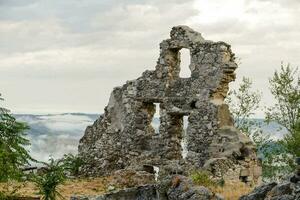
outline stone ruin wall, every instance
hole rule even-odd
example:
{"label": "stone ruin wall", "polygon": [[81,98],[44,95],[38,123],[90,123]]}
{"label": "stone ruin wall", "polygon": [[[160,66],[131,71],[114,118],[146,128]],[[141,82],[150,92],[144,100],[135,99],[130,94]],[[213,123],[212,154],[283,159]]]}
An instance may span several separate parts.
{"label": "stone ruin wall", "polygon": [[[228,89],[228,83],[235,79],[234,71],[237,67],[234,56],[229,45],[223,42],[214,42],[206,40],[197,32],[185,26],[172,27],[169,39],[160,42],[160,53],[155,70],[147,70],[136,80],[128,81],[121,87],[116,87],[111,94],[105,113],[90,126],[88,126],[79,144],[79,156],[83,158],[86,163],[81,170],[82,174],[89,176],[100,176],[109,174],[120,169],[127,169],[142,170],[150,166],[158,167],[160,175],[175,173],[186,173],[193,169],[204,168],[211,171],[217,178],[222,176],[226,179],[249,181],[257,181],[260,176],[260,167],[255,154],[255,148],[248,138],[234,128],[233,121],[227,106],[224,102]],[[189,67],[191,71],[191,78],[180,78],[180,51],[183,47],[190,51],[191,62]],[[160,125],[158,134],[151,125],[155,111],[155,103],[159,103]],[[183,120],[184,116],[188,116],[188,127],[184,133]],[[185,138],[187,155],[183,157],[183,151],[181,143]]]}

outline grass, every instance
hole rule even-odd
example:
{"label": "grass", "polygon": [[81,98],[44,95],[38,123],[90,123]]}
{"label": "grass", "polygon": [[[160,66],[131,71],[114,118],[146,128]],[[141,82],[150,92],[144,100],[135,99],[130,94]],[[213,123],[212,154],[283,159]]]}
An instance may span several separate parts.
{"label": "grass", "polygon": [[[121,175],[115,175],[104,177],[95,178],[87,179],[88,178],[82,179],[76,179],[68,180],[63,184],[58,187],[58,190],[65,199],[70,199],[71,196],[76,195],[97,195],[105,193],[109,190],[109,185],[116,189],[121,189],[141,185],[154,183],[154,177],[152,182],[150,179],[145,178],[145,179],[141,176],[131,172],[128,172]],[[38,189],[33,182],[9,182],[9,189],[7,183],[0,183],[0,193],[4,192],[9,194],[17,188],[18,189],[15,195],[21,197],[38,197]]]}
{"label": "grass", "polygon": [[240,182],[226,182],[224,186],[223,187],[219,186],[209,188],[215,193],[221,194],[225,199],[226,200],[237,200],[243,195],[250,193],[254,188],[249,186],[244,183]]}
{"label": "grass", "polygon": [[253,187],[251,187],[244,183],[236,181],[228,182],[226,182],[223,180],[216,181],[211,179],[209,172],[203,170],[199,170],[191,173],[190,176],[194,183],[197,185],[208,187],[212,192],[220,194],[226,199],[224,200],[238,200],[242,195],[247,194],[253,190]]}
{"label": "grass", "polygon": [[[59,191],[65,199],[69,199],[73,195],[97,195],[102,194],[108,191],[110,185],[117,189],[123,189],[121,188],[131,187],[135,185],[142,185],[150,182],[147,181],[137,182],[136,183],[136,179],[141,180],[141,178],[129,173],[122,177],[118,176],[113,176],[103,177],[88,179],[81,179],[67,180],[64,184],[59,186]],[[239,197],[250,192],[253,188],[243,183],[239,182],[226,182],[222,188],[217,182],[212,182],[206,174],[200,173],[196,173],[192,178],[196,184],[201,185],[206,184],[206,187],[210,188],[214,193],[218,193],[222,195],[226,200],[238,200]],[[38,190],[35,185],[31,182],[14,182],[9,185],[11,191],[18,187],[17,196],[23,196],[37,197]],[[3,183],[0,183],[0,192],[7,188],[7,184]],[[175,180],[172,184],[176,185],[179,184]]]}
{"label": "grass", "polygon": [[190,176],[193,181],[195,184],[207,187],[213,187],[217,186],[217,182],[212,180],[210,177],[210,176],[209,172],[203,170],[200,170],[192,172]]}
{"label": "grass", "polygon": [[[95,178],[95,179],[88,180],[90,179],[85,179],[67,180],[64,184],[59,186],[59,191],[65,199],[69,199],[73,195],[78,195],[91,194],[89,195],[97,194],[101,194],[105,192],[106,190],[106,185],[108,185],[109,184],[107,179],[103,178]],[[17,196],[26,197],[39,197],[38,193],[37,195],[38,189],[32,182],[13,182],[11,187],[19,187],[19,189],[17,193],[16,192]],[[0,183],[0,192],[5,190],[4,188],[4,184]]]}

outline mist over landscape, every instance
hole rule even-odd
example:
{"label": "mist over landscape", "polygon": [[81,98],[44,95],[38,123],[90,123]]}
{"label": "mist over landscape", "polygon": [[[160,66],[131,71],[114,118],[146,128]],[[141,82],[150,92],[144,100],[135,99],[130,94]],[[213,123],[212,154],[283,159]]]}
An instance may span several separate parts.
{"label": "mist over landscape", "polygon": [[[18,120],[25,122],[31,127],[27,132],[29,138],[31,143],[30,150],[31,155],[36,159],[40,161],[47,161],[50,155],[55,158],[59,158],[67,153],[71,153],[76,154],[78,145],[80,139],[83,135],[86,127],[94,122],[101,114],[72,113],[65,113],[61,114],[49,114],[45,115],[23,114],[16,114],[17,121]],[[285,132],[277,123],[272,123],[268,125],[264,124],[262,127],[263,133],[270,133],[273,139],[277,139],[281,138]],[[153,120],[152,124],[158,133],[159,122],[158,115]],[[259,121],[263,123],[263,119],[255,119]],[[187,120],[185,122],[185,128],[187,124]]]}
{"label": "mist over landscape", "polygon": [[31,127],[27,132],[29,138],[31,142],[30,151],[31,154],[35,159],[43,161],[47,161],[50,155],[55,158],[60,158],[66,153],[77,153],[77,149],[79,140],[83,135],[85,128],[93,123],[99,115],[95,114],[86,114],[68,113],[63,114],[47,115],[39,115],[21,114],[15,115],[18,120],[25,122]]}

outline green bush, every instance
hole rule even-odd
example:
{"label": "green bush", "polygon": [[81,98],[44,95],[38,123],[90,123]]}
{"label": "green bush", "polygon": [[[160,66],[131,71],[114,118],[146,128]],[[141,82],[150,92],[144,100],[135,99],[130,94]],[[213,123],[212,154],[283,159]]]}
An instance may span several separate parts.
{"label": "green bush", "polygon": [[200,170],[192,172],[190,176],[191,178],[195,184],[207,187],[211,187],[211,186],[213,187],[218,185],[216,181],[213,181],[210,177],[210,173],[207,171],[203,170]]}
{"label": "green bush", "polygon": [[79,170],[80,168],[83,164],[83,160],[79,157],[78,156],[78,155],[69,154],[65,154],[63,158],[64,167],[66,171],[70,173],[70,175],[77,176],[79,175]]}
{"label": "green bush", "polygon": [[45,200],[55,200],[58,198],[63,199],[62,195],[59,193],[58,188],[59,185],[64,183],[64,182],[66,178],[64,170],[64,168],[62,160],[55,161],[52,157],[48,163],[43,163],[45,164],[45,168],[44,172],[38,173],[37,175],[33,175],[32,180],[38,188],[40,196],[41,195],[42,195],[42,199]]}
{"label": "green bush", "polygon": [[294,155],[294,157],[300,157],[300,115],[298,121],[293,130],[293,131],[284,136],[283,140],[280,141],[280,142],[286,149],[290,154]]}

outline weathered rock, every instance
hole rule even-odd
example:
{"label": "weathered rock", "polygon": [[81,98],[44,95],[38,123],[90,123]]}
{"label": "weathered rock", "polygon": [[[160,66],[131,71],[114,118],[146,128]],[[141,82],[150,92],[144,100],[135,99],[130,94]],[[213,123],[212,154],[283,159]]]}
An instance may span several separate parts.
{"label": "weathered rock", "polygon": [[167,194],[168,200],[218,200],[216,199],[220,200],[224,199],[219,195],[217,195],[213,194],[210,190],[203,186],[195,186],[192,182],[191,180],[184,176],[177,175],[172,178],[171,184],[167,192]]}
{"label": "weathered rock", "polygon": [[[178,175],[170,176],[164,178],[162,183],[161,181],[159,185],[144,185],[142,186],[129,188],[121,190],[114,190],[102,195],[84,196],[75,196],[71,197],[71,200],[224,200],[224,198],[218,194],[215,194],[205,187],[201,186],[195,186],[192,181],[188,178],[184,176]],[[165,187],[164,189],[161,187]]]}
{"label": "weathered rock", "polygon": [[[297,179],[298,171],[296,171],[294,176],[293,174],[289,180],[279,184],[275,183],[271,183],[258,187],[253,191],[249,194],[241,197],[240,200],[300,200],[300,180]],[[300,166],[299,162],[295,162],[298,163],[298,167]]]}
{"label": "weathered rock", "polygon": [[240,199],[241,200],[264,200],[266,197],[269,191],[271,191],[277,184],[276,182],[272,182],[270,183],[261,185],[261,186],[255,188],[253,192],[251,194],[242,196]]}
{"label": "weathered rock", "polygon": [[273,197],[269,200],[295,200],[295,197],[290,195],[281,195],[283,196]]}
{"label": "weathered rock", "polygon": [[294,183],[300,182],[300,157],[296,159],[296,163],[297,165],[295,174],[290,178],[290,180],[293,184]]}
{"label": "weathered rock", "polygon": [[120,190],[109,193],[103,195],[83,196],[75,196],[71,197],[71,200],[159,200],[156,191],[156,186],[154,185],[144,185],[146,186],[142,186]]}
{"label": "weathered rock", "polygon": [[279,196],[287,195],[292,193],[291,183],[290,183],[286,182],[288,183],[283,183],[275,186],[268,194],[269,199],[271,197],[273,198]]}
{"label": "weathered rock", "polygon": [[[206,40],[197,32],[185,26],[172,27],[169,39],[160,42],[160,53],[155,70],[145,72],[135,80],[129,81],[121,87],[114,88],[104,114],[86,129],[85,133],[79,144],[79,156],[86,162],[81,170],[82,174],[88,176],[99,176],[108,174],[120,169],[144,170],[144,166],[152,166],[159,170],[159,176],[175,173],[186,173],[192,169],[205,168],[213,173],[217,177],[222,177],[226,180],[230,179],[256,182],[260,175],[259,164],[256,158],[255,149],[251,141],[233,126],[233,120],[229,112],[228,106],[223,102],[228,90],[228,83],[235,79],[234,71],[237,67],[234,56],[229,45],[223,42],[214,42]],[[180,78],[180,51],[183,47],[189,49],[191,58],[190,68],[191,72],[191,78]],[[156,109],[154,103],[159,103],[160,123],[158,135],[151,124]],[[188,124],[186,132],[184,132],[183,121],[183,116],[188,116]],[[186,147],[186,156],[183,152]],[[185,141],[185,146],[180,145]]]}
{"label": "weathered rock", "polygon": [[116,185],[124,187],[133,187],[138,186],[151,184],[155,184],[155,178],[154,174],[142,171],[124,170],[117,170],[119,171],[115,171],[113,174],[114,179],[112,180],[110,184],[112,185]]}

